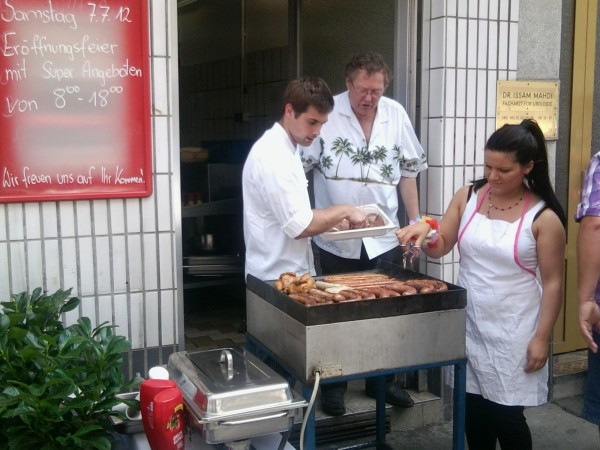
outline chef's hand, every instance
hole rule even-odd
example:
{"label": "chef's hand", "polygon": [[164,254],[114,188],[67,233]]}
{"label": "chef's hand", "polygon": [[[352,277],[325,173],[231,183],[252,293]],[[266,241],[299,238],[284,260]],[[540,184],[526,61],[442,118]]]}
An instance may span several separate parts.
{"label": "chef's hand", "polygon": [[579,304],[579,323],[580,331],[588,347],[592,352],[597,353],[598,347],[593,338],[592,332],[592,328],[595,324],[596,327],[600,326],[600,308],[595,301],[586,301]]}
{"label": "chef's hand", "polygon": [[407,226],[396,231],[396,236],[398,240],[401,247],[405,247],[411,244],[418,248],[420,248],[422,240],[423,241],[431,229],[431,227],[428,223],[422,222],[424,223],[419,222],[414,224]]}
{"label": "chef's hand", "polygon": [[350,223],[350,229],[360,229],[365,228],[369,225],[366,213],[361,209],[353,207],[350,211],[349,215],[348,215],[347,219]]}
{"label": "chef's hand", "polygon": [[533,373],[543,368],[547,362],[549,351],[549,340],[534,336],[530,342],[527,349],[527,363],[525,369],[525,373]]}

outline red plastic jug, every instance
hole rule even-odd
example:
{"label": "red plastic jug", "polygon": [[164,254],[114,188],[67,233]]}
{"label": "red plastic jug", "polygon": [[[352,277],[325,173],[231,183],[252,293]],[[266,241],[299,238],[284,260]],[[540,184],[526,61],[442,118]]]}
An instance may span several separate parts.
{"label": "red plastic jug", "polygon": [[156,450],[161,450],[157,441],[156,434],[154,431],[154,426],[155,422],[154,417],[154,405],[153,401],[157,394],[164,390],[169,389],[176,388],[176,384],[173,380],[153,379],[151,380],[144,380],[140,386],[140,407],[142,418],[143,427],[151,449]]}
{"label": "red plastic jug", "polygon": [[155,433],[158,446],[155,450],[183,450],[185,446],[185,434],[184,407],[182,393],[178,388],[169,388],[160,392],[155,396],[153,401],[154,413],[154,427],[153,432]]}

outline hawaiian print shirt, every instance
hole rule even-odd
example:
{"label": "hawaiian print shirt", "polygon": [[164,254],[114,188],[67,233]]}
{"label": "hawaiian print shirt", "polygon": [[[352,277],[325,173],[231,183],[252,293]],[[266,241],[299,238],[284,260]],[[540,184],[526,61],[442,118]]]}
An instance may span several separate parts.
{"label": "hawaiian print shirt", "polygon": [[[427,168],[426,157],[404,108],[397,101],[384,97],[379,100],[377,112],[368,145],[358,120],[352,111],[347,91],[335,96],[335,106],[321,130],[320,138],[315,140],[310,147],[301,147],[301,156],[306,171],[313,169],[315,208],[320,209],[342,203],[356,205],[377,204],[398,227],[398,184],[401,177],[414,177]],[[338,256],[355,259],[360,258],[361,240],[327,241],[317,235],[314,240],[319,247]],[[364,238],[362,242],[371,259],[395,247],[398,243],[394,233],[375,238]]]}

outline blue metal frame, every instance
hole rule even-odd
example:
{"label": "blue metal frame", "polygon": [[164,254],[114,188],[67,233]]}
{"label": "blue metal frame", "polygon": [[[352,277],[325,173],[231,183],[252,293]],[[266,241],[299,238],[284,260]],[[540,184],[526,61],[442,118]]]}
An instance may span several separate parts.
{"label": "blue metal frame", "polygon": [[[359,379],[376,378],[376,440],[355,446],[346,447],[342,450],[366,448],[391,449],[385,442],[386,438],[385,419],[385,375],[454,365],[453,416],[453,450],[465,450],[465,417],[466,395],[466,358],[380,371],[375,374],[358,374],[325,379],[320,381],[320,385],[329,383]],[[302,383],[302,394],[307,401],[310,399],[314,385],[305,383],[303,378],[294,373],[286,364],[282,362],[267,348],[247,333],[246,338],[246,349],[260,358],[267,357],[286,373],[288,381],[293,388],[296,381]],[[304,438],[304,446],[306,450],[316,450],[315,411],[313,407],[307,419]]]}

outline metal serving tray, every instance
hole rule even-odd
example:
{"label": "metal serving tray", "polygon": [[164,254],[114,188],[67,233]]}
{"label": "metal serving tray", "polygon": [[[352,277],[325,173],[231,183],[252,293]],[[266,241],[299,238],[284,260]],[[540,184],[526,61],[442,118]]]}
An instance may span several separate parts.
{"label": "metal serving tray", "polygon": [[169,374],[181,390],[193,423],[203,432],[204,439],[209,443],[218,443],[249,438],[288,430],[301,415],[301,408],[307,405],[305,400],[293,393],[285,379],[244,349],[225,348],[194,352],[177,352],[170,355],[168,365]]}
{"label": "metal serving tray", "polygon": [[395,227],[395,226],[386,214],[381,209],[378,205],[374,204],[360,206],[359,208],[363,210],[366,214],[373,213],[377,214],[383,218],[384,225],[380,226],[357,229],[353,229],[340,231],[330,231],[322,233],[321,236],[324,240],[331,241],[354,239],[368,237],[380,236],[385,234]]}

